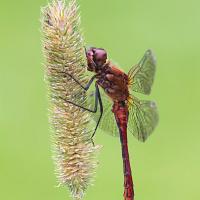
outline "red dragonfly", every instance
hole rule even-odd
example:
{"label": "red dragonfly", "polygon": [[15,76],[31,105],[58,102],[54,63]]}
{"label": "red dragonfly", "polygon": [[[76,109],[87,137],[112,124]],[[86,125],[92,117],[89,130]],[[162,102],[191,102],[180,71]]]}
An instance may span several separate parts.
{"label": "red dragonfly", "polygon": [[[127,128],[140,141],[144,142],[153,131],[158,122],[158,115],[156,105],[153,101],[144,100],[140,100],[130,93],[133,91],[147,95],[150,94],[155,74],[156,66],[155,56],[151,50],[147,50],[138,64],[131,68],[127,75],[121,69],[117,68],[112,62],[107,59],[107,53],[104,49],[92,47],[86,50],[87,66],[88,71],[94,72],[94,76],[90,80],[86,86],[83,86],[76,78],[69,74],[68,75],[86,91],[89,89],[93,81],[96,80],[95,85],[95,98],[94,109],[86,108],[74,102],[63,99],[67,102],[77,106],[90,112],[97,113],[97,109],[99,104],[99,115],[97,119],[95,116],[96,126],[92,136],[93,137],[98,127],[99,127],[113,135],[119,135],[121,143],[124,175],[124,200],[134,200],[134,190],[128,149],[127,136]],[[104,98],[100,93],[99,86],[104,90],[105,94],[109,97],[111,101]]]}

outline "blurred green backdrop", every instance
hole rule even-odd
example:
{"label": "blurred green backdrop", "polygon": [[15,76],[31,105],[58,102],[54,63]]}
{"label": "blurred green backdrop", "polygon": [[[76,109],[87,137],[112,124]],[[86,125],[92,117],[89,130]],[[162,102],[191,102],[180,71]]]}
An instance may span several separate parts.
{"label": "blurred green backdrop", "polygon": [[[151,48],[156,52],[158,64],[156,78],[151,98],[157,101],[160,114],[160,123],[155,132],[145,144],[139,143],[130,135],[129,140],[132,167],[136,191],[136,200],[177,200],[200,199],[199,181],[200,173],[200,130],[199,126],[200,118],[199,114],[200,110],[200,58],[200,1],[196,0],[185,1],[177,0],[160,1],[156,0],[149,1],[139,0],[104,0],[98,1],[80,0],[82,20],[82,26],[87,44],[103,47],[109,52],[110,58],[114,59],[126,71],[140,59],[146,49]],[[0,89],[1,93],[0,100],[0,200],[56,200],[69,199],[69,192],[64,188],[55,188],[56,182],[53,163],[51,157],[51,149],[50,134],[47,116],[47,101],[45,84],[43,80],[43,57],[41,52],[40,15],[40,7],[46,5],[46,0],[27,1],[23,0],[13,1],[8,0],[0,2]],[[96,143],[104,145],[99,157],[100,164],[93,187],[88,188],[85,200],[116,199],[122,199],[123,183],[121,154],[119,140],[99,131],[95,137]]]}

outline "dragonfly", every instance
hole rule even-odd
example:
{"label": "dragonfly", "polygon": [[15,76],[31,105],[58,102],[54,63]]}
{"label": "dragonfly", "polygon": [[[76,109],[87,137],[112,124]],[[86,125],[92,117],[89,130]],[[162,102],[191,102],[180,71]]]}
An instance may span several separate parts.
{"label": "dragonfly", "polygon": [[[124,180],[124,200],[134,200],[134,189],[131,168],[129,156],[127,136],[128,131],[132,133],[139,141],[144,142],[153,131],[158,123],[158,113],[156,104],[154,101],[146,100],[140,100],[133,94],[134,92],[146,95],[150,94],[156,70],[156,61],[155,56],[152,50],[147,50],[141,60],[129,70],[127,74],[108,59],[106,50],[102,48],[91,47],[85,50],[87,62],[87,70],[94,73],[94,74],[85,86],[72,75],[68,74],[84,91],[88,91],[93,82],[95,81],[95,91],[93,95],[94,99],[93,108],[89,107],[89,108],[72,101],[63,98],[64,102],[70,103],[89,112],[96,113],[94,116],[94,121],[96,122],[96,126],[91,137],[92,139],[99,127],[114,136],[119,135],[121,144],[123,164]],[[104,92],[100,92],[100,88],[103,89]]]}

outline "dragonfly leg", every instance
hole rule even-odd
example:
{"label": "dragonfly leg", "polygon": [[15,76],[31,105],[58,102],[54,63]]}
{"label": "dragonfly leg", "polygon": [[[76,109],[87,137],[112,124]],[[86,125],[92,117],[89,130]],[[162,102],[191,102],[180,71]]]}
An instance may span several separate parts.
{"label": "dragonfly leg", "polygon": [[84,107],[81,105],[75,103],[71,101],[67,100],[65,98],[59,97],[66,102],[75,106],[84,110],[88,111],[89,112],[96,113],[97,112],[98,102],[98,96],[99,90],[97,90],[98,86],[97,85],[95,92],[95,104],[93,109],[91,109]]}
{"label": "dragonfly leg", "polygon": [[96,90],[95,88],[95,105],[93,110],[91,109],[86,108],[73,102],[67,100],[61,97],[61,99],[62,99],[66,102],[78,107],[82,109],[90,112],[95,113],[97,112],[98,102],[99,102],[100,115],[95,128],[93,133],[91,137],[91,141],[94,136],[99,125],[100,121],[102,117],[103,111],[103,106],[100,93],[99,88],[96,82],[95,86]]}
{"label": "dragonfly leg", "polygon": [[76,82],[80,87],[86,91],[87,91],[93,82],[96,77],[96,75],[93,76],[86,85],[87,86],[84,86],[76,79],[70,74],[66,72],[66,74]]}
{"label": "dragonfly leg", "polygon": [[101,119],[103,114],[103,106],[101,97],[98,85],[96,84],[98,83],[95,84],[96,92],[95,94],[97,95],[97,98],[99,102],[100,115],[98,120],[94,131],[91,137],[91,140],[93,138],[99,125]]}

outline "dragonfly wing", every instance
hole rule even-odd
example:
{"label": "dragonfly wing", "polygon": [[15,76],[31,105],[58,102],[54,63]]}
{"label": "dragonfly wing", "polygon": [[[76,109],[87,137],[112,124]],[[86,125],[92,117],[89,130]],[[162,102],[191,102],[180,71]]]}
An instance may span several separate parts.
{"label": "dragonfly wing", "polygon": [[136,92],[138,92],[144,94],[150,94],[153,82],[156,69],[156,62],[155,57],[152,51],[150,49],[146,51],[143,57],[137,65],[130,69],[130,70],[128,73],[129,82],[130,88],[131,89]]}
{"label": "dragonfly wing", "polygon": [[[94,110],[95,106],[95,91],[90,91],[94,90],[93,84],[91,87],[91,90],[89,91],[85,91],[79,84],[68,75],[66,75],[66,78],[62,80],[64,81],[63,82],[73,81],[73,83],[71,87],[67,86],[67,83],[65,87],[58,85],[56,86],[61,88],[58,89],[65,91],[65,95],[61,96],[58,95],[56,90],[52,95],[53,100],[58,98],[61,100],[57,103],[63,103],[63,100],[69,103],[70,102],[81,109],[82,109],[86,112],[93,118],[96,125],[99,119],[100,115],[99,105],[98,104],[97,111],[98,112],[94,113],[87,110]],[[112,101],[109,100],[109,97],[106,96],[104,90],[100,89],[104,112],[99,125],[98,128],[100,128],[105,131],[111,135],[116,136],[118,135],[118,127],[117,127],[114,115],[112,112]],[[88,76],[81,81],[81,85],[85,86],[88,82]],[[88,131],[90,131],[92,135],[94,132],[93,128],[92,128]],[[62,75],[66,72],[60,72],[61,76]],[[93,125],[91,121],[91,127],[95,127],[97,126],[92,126]]]}
{"label": "dragonfly wing", "polygon": [[157,108],[155,102],[151,101],[143,100],[139,100],[134,97],[132,101],[132,102],[129,103],[129,113],[128,130],[140,141],[145,142],[149,135],[152,133],[156,126],[158,122],[159,117],[158,115]]}
{"label": "dragonfly wing", "polygon": [[[98,127],[110,135],[115,136],[119,136],[119,132],[114,115],[112,111],[112,108],[113,104],[111,100],[110,100],[108,96],[106,96],[106,95],[102,89],[100,89],[100,92],[103,105],[103,114],[100,123]],[[99,107],[97,111],[97,112],[93,114],[92,115],[93,118],[96,124],[99,118],[100,114]],[[93,92],[89,95],[90,97],[90,105],[94,104],[94,101],[92,100],[94,95],[94,92]]]}

